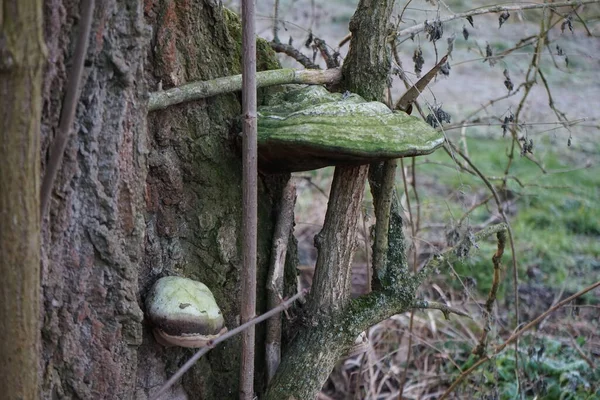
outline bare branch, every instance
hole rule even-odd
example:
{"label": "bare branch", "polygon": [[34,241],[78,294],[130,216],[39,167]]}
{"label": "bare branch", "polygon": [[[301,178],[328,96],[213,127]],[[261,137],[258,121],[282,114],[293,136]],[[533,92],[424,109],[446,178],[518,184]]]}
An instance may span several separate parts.
{"label": "bare branch", "polygon": [[464,239],[455,246],[445,251],[440,255],[436,256],[430,260],[417,272],[416,277],[417,282],[420,284],[439,268],[448,263],[452,263],[459,259],[459,255],[457,250],[462,249],[461,254],[472,245],[472,242],[477,242],[493,234],[498,234],[499,232],[503,232],[507,230],[507,225],[503,223],[489,226],[474,234],[472,238],[465,237]]}
{"label": "bare branch", "polygon": [[[238,91],[242,90],[242,74],[208,80],[189,83],[163,91],[151,92],[148,107],[148,111],[154,111],[185,102],[192,101],[227,93]],[[325,70],[304,70],[284,69],[258,72],[256,75],[256,82],[257,88],[286,84],[330,84],[339,82],[341,79],[341,69],[337,68]]]}
{"label": "bare branch", "polygon": [[413,310],[424,309],[433,309],[442,311],[446,320],[450,320],[449,319],[450,314],[454,314],[465,317],[472,318],[468,313],[462,311],[442,303],[423,300],[416,300],[412,306]]}
{"label": "bare branch", "polygon": [[201,349],[184,364],[152,397],[151,400],[157,400],[172,386],[177,382],[182,375],[186,372],[203,356],[219,344],[255,325],[268,319],[280,313],[291,306],[295,301],[301,298],[307,293],[303,290],[274,308],[260,316],[252,319],[232,330],[227,332],[208,344],[207,346]]}
{"label": "bare branch", "polygon": [[[257,135],[256,39],[255,14],[255,0],[242,0],[242,62],[243,66],[242,85],[242,127],[243,131],[242,152],[242,166],[243,170],[242,179],[242,259],[240,312],[242,324],[252,320],[256,315],[257,261],[258,211],[258,187],[257,176],[258,172]],[[242,349],[240,371],[240,400],[252,400],[254,396],[255,335],[255,329],[253,325],[242,333]]]}
{"label": "bare branch", "polygon": [[[284,269],[290,235],[292,231],[294,219],[294,208],[296,200],[296,186],[293,179],[289,179],[286,186],[283,190],[280,202],[280,209],[274,233],[271,265],[271,269],[269,274],[267,287],[268,291],[268,304],[269,308],[273,308],[280,304],[283,291],[284,277]],[[270,381],[278,367],[281,357],[281,343],[282,325],[280,316],[276,315],[267,321],[266,346],[266,359],[268,380]]]}
{"label": "bare branch", "polygon": [[297,61],[301,64],[308,69],[321,69],[318,65],[312,62],[308,57],[303,54],[298,50],[289,44],[285,44],[280,42],[273,41],[269,43],[273,50],[279,53],[283,53],[289,56]]}
{"label": "bare branch", "polygon": [[487,300],[484,307],[485,326],[478,344],[472,353],[481,357],[484,355],[487,344],[487,336],[491,328],[491,324],[492,322],[491,317],[493,309],[493,305],[496,300],[497,293],[500,283],[501,262],[501,258],[504,252],[506,241],[506,231],[497,232],[497,250],[492,258],[494,271],[493,272],[493,280]]}
{"label": "bare branch", "polygon": [[407,111],[409,106],[413,103],[431,81],[437,74],[443,65],[446,63],[448,56],[446,55],[424,76],[414,85],[399,99],[394,108],[396,110]]}
{"label": "bare branch", "polygon": [[40,217],[43,219],[48,206],[56,176],[61,164],[73,123],[76,110],[79,100],[81,79],[88,43],[89,34],[91,30],[92,18],[95,4],[95,0],[88,0],[83,2],[81,11],[80,30],[78,36],[72,64],[72,68],[69,74],[64,102],[62,108],[58,130],[57,134],[53,141],[50,151],[50,157],[45,172],[41,188],[41,213]]}
{"label": "bare branch", "polygon": [[[508,11],[516,11],[532,9],[566,7],[575,7],[580,5],[600,2],[600,0],[582,0],[580,1],[573,1],[550,3],[544,3],[524,4],[509,6],[495,6],[487,8],[481,8],[468,11],[439,18],[442,23],[470,16]],[[402,30],[398,32],[397,37],[401,37],[410,36],[425,30],[425,22]]]}

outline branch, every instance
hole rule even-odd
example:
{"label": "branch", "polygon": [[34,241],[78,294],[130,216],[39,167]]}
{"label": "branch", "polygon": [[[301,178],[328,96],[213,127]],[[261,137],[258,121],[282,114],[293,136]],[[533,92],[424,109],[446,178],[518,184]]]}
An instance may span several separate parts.
{"label": "branch", "polygon": [[[240,91],[242,88],[242,74],[218,78],[207,81],[200,81],[188,83],[181,86],[162,91],[150,93],[148,108],[148,112],[167,108],[169,106],[231,92]],[[286,84],[325,84],[338,83],[341,79],[341,70],[340,68],[325,70],[304,70],[284,69],[258,72],[256,75],[256,87],[258,88]]]}
{"label": "branch", "polygon": [[[559,7],[575,7],[580,5],[600,2],[600,0],[583,0],[579,1],[566,1],[568,2],[526,4],[510,6],[495,6],[487,8],[481,8],[439,18],[442,23],[470,16],[507,11],[516,11],[532,9],[546,8],[550,7],[554,8]],[[424,30],[425,28],[425,23],[421,23],[402,30],[398,32],[397,37],[411,36]]]}
{"label": "branch", "polygon": [[83,2],[81,13],[80,28],[72,63],[72,68],[70,72],[67,84],[65,98],[62,107],[58,132],[52,143],[50,151],[50,157],[45,172],[41,188],[41,219],[43,220],[49,203],[54,183],[57,173],[62,161],[69,136],[73,123],[76,110],[79,101],[81,78],[88,44],[89,32],[90,34],[95,1],[93,0],[88,0]]}
{"label": "branch", "polygon": [[[369,173],[369,181],[374,203],[376,206],[376,214],[377,220],[387,224],[385,242],[386,254],[376,256],[375,252],[379,244],[376,236],[375,242],[373,246],[373,287],[379,289],[396,287],[409,276],[405,244],[405,238],[403,230],[403,221],[396,192],[392,190],[390,199],[384,200],[391,202],[391,208],[386,212],[388,221],[385,221],[382,215],[383,211],[381,208],[382,199],[388,194],[384,194],[384,187],[393,183],[393,176],[388,175],[396,170],[393,169],[386,172],[386,168],[395,167],[384,163],[380,163],[371,165]],[[386,264],[379,266],[383,269],[376,268],[377,258],[384,258]],[[376,231],[379,229],[376,224]],[[384,182],[388,179],[388,183]]]}
{"label": "branch", "polygon": [[557,310],[566,304],[592,290],[600,286],[600,281],[598,281],[591,285],[551,307],[546,311],[520,329],[509,337],[505,342],[498,346],[491,356],[486,355],[465,371],[457,378],[440,398],[440,400],[447,398],[450,393],[471,373],[481,365],[504,350],[507,346],[515,341],[524,333],[536,325],[550,314]]}
{"label": "branch", "polygon": [[297,300],[301,298],[307,293],[303,290],[266,313],[251,320],[209,342],[207,346],[201,349],[184,364],[152,397],[151,400],[158,400],[170,387],[174,385],[181,376],[186,372],[203,356],[219,344],[255,325],[268,319],[280,313],[288,308]]}
{"label": "branch", "polygon": [[434,309],[442,311],[446,320],[450,320],[449,319],[450,314],[454,314],[472,319],[470,315],[465,312],[441,303],[423,300],[418,300],[413,303],[412,309]]}
{"label": "branch", "polygon": [[427,86],[437,75],[442,66],[446,63],[448,57],[446,54],[436,65],[415,84],[399,99],[394,108],[394,110],[401,110],[406,112],[409,106],[414,102]]}
{"label": "branch", "polygon": [[501,260],[502,255],[503,255],[506,243],[506,231],[497,232],[498,243],[497,241],[497,250],[492,258],[494,270],[492,286],[489,293],[488,298],[484,306],[485,326],[478,344],[472,353],[480,357],[484,356],[485,351],[487,344],[487,336],[491,328],[491,316],[493,309],[493,305],[495,301],[500,282]]}
{"label": "branch", "polygon": [[[282,193],[280,204],[280,210],[275,229],[272,252],[271,269],[269,273],[267,288],[268,290],[268,305],[270,309],[280,304],[283,291],[284,279],[284,269],[290,235],[293,228],[294,216],[294,208],[296,201],[296,186],[293,179],[289,179]],[[281,357],[281,345],[282,325],[280,316],[277,315],[268,320],[267,324],[266,341],[266,359],[268,380],[270,381],[278,367]]]}
{"label": "branch", "polygon": [[314,63],[306,56],[298,50],[292,46],[288,44],[281,43],[274,40],[269,43],[272,49],[276,52],[285,54],[294,59],[303,66],[308,69],[321,69],[318,65]]}

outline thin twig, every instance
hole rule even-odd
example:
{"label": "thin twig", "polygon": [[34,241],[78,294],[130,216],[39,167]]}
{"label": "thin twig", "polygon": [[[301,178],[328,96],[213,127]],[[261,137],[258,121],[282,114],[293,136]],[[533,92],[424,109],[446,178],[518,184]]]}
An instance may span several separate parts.
{"label": "thin twig", "polygon": [[496,234],[498,239],[497,244],[497,252],[492,256],[493,266],[493,279],[489,294],[484,307],[484,313],[485,325],[480,339],[478,344],[472,352],[474,354],[483,357],[487,346],[487,337],[490,330],[491,330],[493,305],[496,300],[497,293],[500,283],[501,259],[504,252],[506,241],[506,232],[500,232]]}
{"label": "thin twig", "polygon": [[522,328],[510,336],[506,341],[496,348],[493,354],[484,356],[469,368],[463,372],[461,374],[444,393],[440,398],[440,400],[447,398],[465,378],[481,365],[504,350],[507,346],[515,341],[524,333],[536,325],[547,316],[571,301],[600,286],[600,281],[598,281],[591,285],[551,307],[549,309],[527,324]]}
{"label": "thin twig", "polygon": [[444,265],[455,261],[459,259],[458,250],[459,249],[463,250],[459,253],[464,253],[464,250],[472,245],[472,241],[476,243],[493,234],[497,234],[499,232],[507,230],[507,225],[504,223],[488,226],[474,234],[474,239],[467,237],[463,238],[458,244],[451,248],[446,250],[441,254],[434,257],[427,262],[416,274],[416,281],[421,285],[429,276],[429,275]]}
{"label": "thin twig", "polygon": [[419,195],[417,188],[416,173],[416,157],[412,157],[411,174],[412,178],[411,180],[411,184],[415,198],[416,206],[416,221],[415,225],[416,227],[415,232],[418,233],[420,229],[421,217],[421,207]]}
{"label": "thin twig", "polygon": [[[240,315],[242,324],[253,319],[256,315],[257,261],[257,238],[258,212],[257,173],[258,169],[257,142],[257,99],[256,76],[256,51],[255,0],[242,0],[242,62],[243,66],[242,85],[242,127],[243,131],[242,152],[242,240],[241,305]],[[242,350],[240,368],[240,385],[239,390],[240,400],[252,400],[254,395],[255,337],[255,329],[253,325],[242,333]]]}
{"label": "thin twig", "polygon": [[469,314],[465,312],[452,307],[442,303],[423,300],[418,300],[413,303],[412,309],[433,309],[437,310],[442,311],[446,320],[450,320],[449,319],[450,314],[454,314],[465,317],[472,318]]}
{"label": "thin twig", "polygon": [[586,355],[577,342],[571,333],[567,331],[570,340],[572,345],[576,350],[580,356],[589,366],[592,370],[596,370],[596,366],[594,362]]}
{"label": "thin twig", "polygon": [[376,198],[375,211],[376,218],[375,233],[375,242],[373,248],[373,256],[372,267],[374,272],[378,277],[380,282],[386,274],[387,265],[388,243],[389,245],[388,237],[391,212],[391,207],[393,199],[395,176],[395,172],[397,165],[397,160],[393,159],[383,163],[383,169],[382,178],[380,182],[381,187],[379,196]]}
{"label": "thin twig", "polygon": [[55,179],[61,164],[72,127],[77,106],[79,101],[81,78],[88,44],[89,34],[91,29],[95,0],[84,0],[82,4],[81,15],[79,23],[80,27],[71,69],[68,80],[66,89],[66,93],[61,112],[60,121],[57,134],[53,141],[50,151],[50,157],[46,167],[41,188],[40,198],[41,200],[41,218],[43,221],[49,203]]}
{"label": "thin twig", "polygon": [[268,319],[280,313],[291,306],[295,301],[301,298],[306,294],[306,290],[303,290],[285,301],[278,306],[262,315],[250,320],[236,328],[229,331],[210,342],[209,342],[207,346],[201,349],[184,364],[151,398],[151,400],[157,400],[172,386],[177,382],[182,375],[186,372],[203,356],[219,344],[255,325]]}
{"label": "thin twig", "polygon": [[279,0],[275,0],[274,4],[273,29],[273,42],[278,43],[280,42],[278,35],[279,27],[278,25],[279,21],[279,5],[280,1]]}
{"label": "thin twig", "polygon": [[[551,3],[545,3],[523,4],[511,6],[500,6],[500,5],[487,8],[480,8],[439,18],[442,23],[470,16],[507,11],[518,11],[523,10],[544,8],[553,7],[551,8],[560,7],[575,7],[583,4],[598,3],[600,0],[583,0],[579,1],[574,1]],[[425,30],[425,22],[402,30],[397,33],[398,37],[410,36]]]}
{"label": "thin twig", "polygon": [[492,193],[482,200],[475,204],[468,210],[465,212],[463,216],[459,219],[458,223],[459,227],[465,219],[475,210],[481,206],[487,204],[493,197]]}
{"label": "thin twig", "polygon": [[[273,240],[273,248],[271,254],[271,269],[269,273],[267,289],[268,289],[268,307],[273,308],[280,304],[282,296],[284,283],[284,269],[288,246],[289,239],[292,231],[294,219],[294,208],[296,201],[296,186],[292,177],[288,181],[282,192],[279,213],[275,228]],[[279,365],[281,358],[281,346],[282,324],[281,317],[277,314],[267,321],[266,344],[266,353],[267,375],[269,382],[274,375]]]}
{"label": "thin twig", "polygon": [[[242,74],[218,78],[212,80],[192,82],[176,87],[167,90],[150,93],[148,108],[149,112],[166,108],[173,105],[232,92],[239,91],[242,89]],[[278,85],[294,83],[299,84],[330,84],[339,82],[341,79],[341,69],[337,68],[336,69],[320,70],[305,70],[283,69],[258,72],[256,75],[256,82],[257,88]]]}
{"label": "thin twig", "polygon": [[497,205],[498,211],[507,227],[511,249],[512,256],[513,278],[513,282],[515,294],[514,295],[516,319],[516,327],[519,323],[518,298],[518,276],[517,263],[512,229],[502,205],[502,203],[495,188],[467,156],[460,151],[449,139],[445,142],[468,163],[471,168],[480,178],[488,188],[492,194]]}
{"label": "thin twig", "polygon": [[340,66],[339,61],[337,57],[339,54],[335,53],[332,55],[328,50],[326,42],[322,39],[315,37],[313,40],[314,45],[319,51],[326,64],[328,69],[336,68]]}
{"label": "thin twig", "polygon": [[345,44],[349,42],[353,34],[349,33],[339,42],[338,47],[340,48],[344,46]]}

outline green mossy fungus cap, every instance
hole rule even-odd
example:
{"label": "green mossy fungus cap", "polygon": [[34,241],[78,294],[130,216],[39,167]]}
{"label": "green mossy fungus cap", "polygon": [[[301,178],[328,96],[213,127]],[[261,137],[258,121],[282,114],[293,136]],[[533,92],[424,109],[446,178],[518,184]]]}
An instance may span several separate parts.
{"label": "green mossy fungus cap", "polygon": [[313,170],[327,166],[348,165],[358,165],[397,158],[430,154],[444,143],[443,134],[434,129],[419,118],[410,116],[403,112],[392,112],[385,104],[378,102],[368,102],[356,94],[329,93],[323,86],[310,86],[296,88],[273,95],[266,104],[258,109],[258,145],[260,169],[265,172],[289,172]]}
{"label": "green mossy fungus cap", "polygon": [[146,299],[146,311],[148,318],[153,325],[169,335],[217,335],[224,326],[224,319],[212,293],[203,283],[186,278],[171,276],[160,278],[153,286]]}

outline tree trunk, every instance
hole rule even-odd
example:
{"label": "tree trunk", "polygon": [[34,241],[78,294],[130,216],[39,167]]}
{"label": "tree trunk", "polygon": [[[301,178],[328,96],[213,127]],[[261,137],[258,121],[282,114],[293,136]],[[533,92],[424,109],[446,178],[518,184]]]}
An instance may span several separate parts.
{"label": "tree trunk", "polygon": [[[82,81],[82,89],[72,133],[56,180],[43,230],[42,264],[43,314],[42,341],[43,398],[128,398],[135,389],[138,347],[142,341],[142,313],[138,301],[138,275],[143,256],[147,140],[145,129],[145,83],[142,66],[145,57],[148,31],[144,24],[142,10],[136,0],[108,0],[96,3]],[[43,97],[42,142],[43,164],[58,123],[70,63],[80,28],[78,2],[45,1],[44,13],[49,62],[45,72]]]}
{"label": "tree trunk", "polygon": [[[350,283],[351,263],[355,247],[357,222],[359,218],[368,166],[353,167],[336,167],[323,229],[315,240],[319,251],[311,293],[306,309],[305,323],[283,358],[280,368],[268,390],[267,399],[314,399],[337,362],[351,346],[359,333],[367,327],[362,321],[362,316],[367,317],[368,309],[359,308],[361,312],[356,316],[360,321],[353,320],[354,306],[350,301]],[[352,38],[350,49],[343,66],[342,88],[357,93],[370,101],[378,101],[382,99],[390,67],[389,51],[387,47],[387,26],[393,7],[394,0],[361,0],[350,23]],[[384,309],[384,302],[370,303],[369,305]]]}
{"label": "tree trunk", "polygon": [[39,157],[39,130],[40,126],[42,74],[45,48],[42,35],[41,4],[39,0],[13,1],[0,2],[0,204],[0,308],[0,374],[0,387],[4,399],[34,399],[39,397],[38,369],[39,357],[39,344],[40,280],[39,276],[40,254],[40,235],[39,190],[40,180]]}
{"label": "tree trunk", "polygon": [[[144,296],[156,279],[166,275],[184,276],[204,282],[213,291],[230,329],[239,324],[240,299],[241,155],[237,146],[241,108],[239,94],[228,94],[176,106],[146,115],[147,92],[190,82],[241,73],[241,26],[237,17],[212,1],[146,0],[143,5],[134,0],[108,0],[97,2],[74,129],[57,180],[43,232],[42,286],[44,303],[42,337],[43,399],[67,398],[146,399],[193,353],[188,349],[163,347],[156,343],[143,317]],[[77,37],[79,4],[62,0],[47,0],[44,13],[50,63],[45,71],[42,155],[46,154],[57,123],[66,82],[66,72]],[[234,339],[213,350],[183,377],[183,384],[170,391],[170,398],[219,399],[238,398],[240,342]],[[258,287],[265,288],[276,205],[287,176],[259,176]],[[259,71],[277,66],[273,53],[259,40]],[[259,290],[257,312],[266,308],[266,294]],[[257,374],[255,386],[258,392],[264,389],[264,375]],[[257,342],[264,341],[264,328],[258,327]],[[256,371],[265,371],[259,359]]]}

